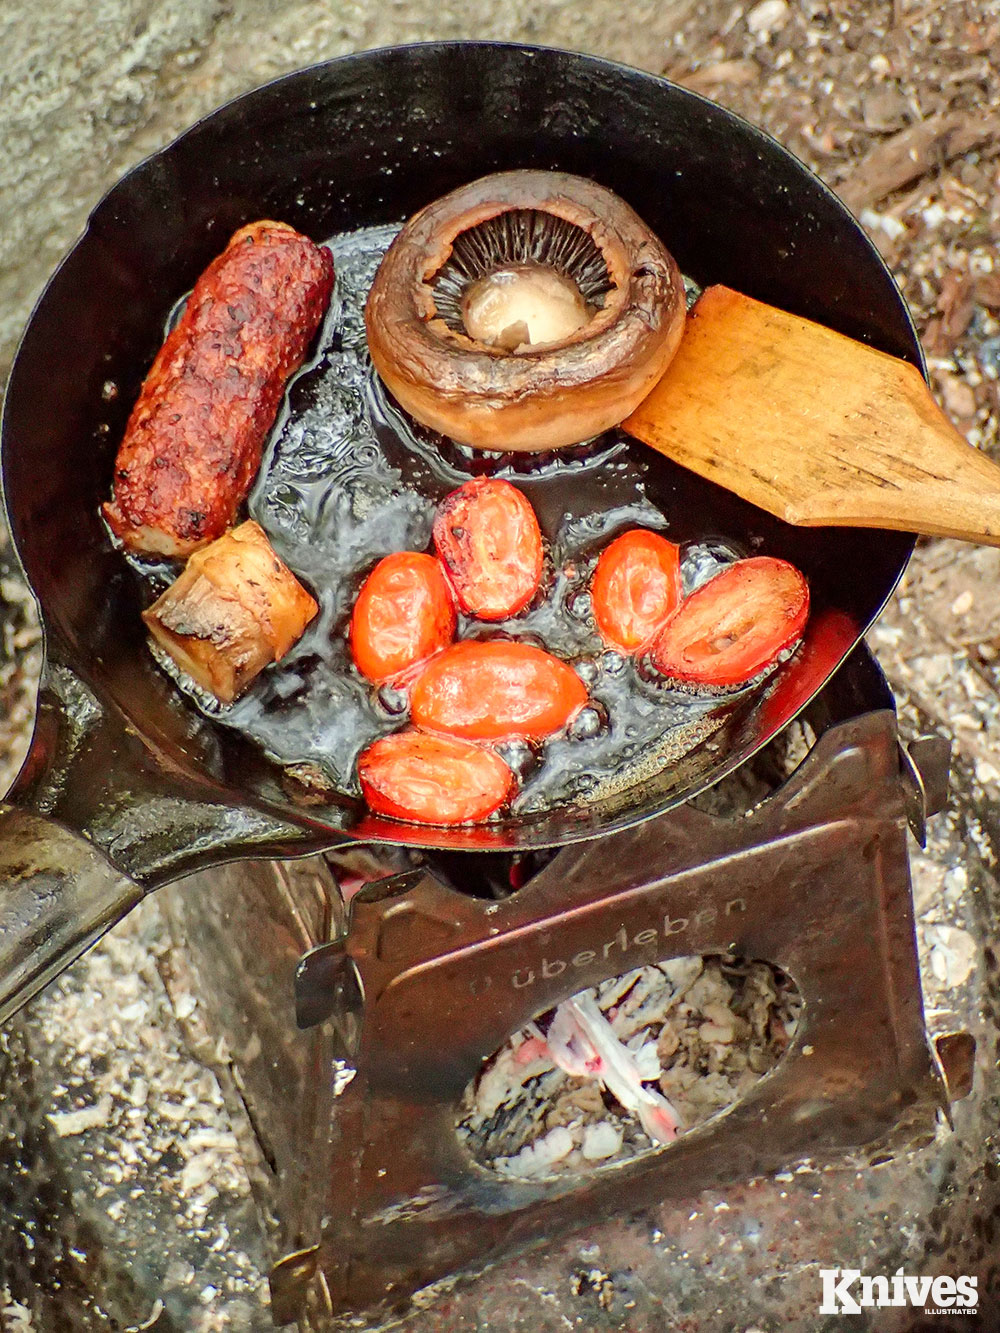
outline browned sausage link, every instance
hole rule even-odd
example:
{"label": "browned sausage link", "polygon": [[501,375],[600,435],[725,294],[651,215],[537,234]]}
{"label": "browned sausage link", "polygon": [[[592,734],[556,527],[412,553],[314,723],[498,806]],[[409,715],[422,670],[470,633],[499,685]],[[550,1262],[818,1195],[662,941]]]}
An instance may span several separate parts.
{"label": "browned sausage link", "polygon": [[233,522],[259,468],[265,440],[275,420],[287,378],[300,366],[328,303],[334,278],[331,254],[283,223],[260,221],[241,228],[196,283],[182,317],[158,353],[130,417],[116,460],[113,499],[102,507],[110,528],[128,549],[180,558],[221,535]]}

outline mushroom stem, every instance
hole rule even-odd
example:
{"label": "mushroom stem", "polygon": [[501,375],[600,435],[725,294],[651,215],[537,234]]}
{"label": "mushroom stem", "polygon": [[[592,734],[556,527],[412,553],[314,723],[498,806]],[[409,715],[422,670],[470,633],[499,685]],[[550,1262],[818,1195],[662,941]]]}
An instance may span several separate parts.
{"label": "mushroom stem", "polygon": [[515,352],[548,346],[565,340],[584,326],[592,315],[578,287],[571,278],[548,266],[539,264],[523,264],[504,267],[486,275],[469,286],[462,301],[463,324],[470,337],[484,344]]}

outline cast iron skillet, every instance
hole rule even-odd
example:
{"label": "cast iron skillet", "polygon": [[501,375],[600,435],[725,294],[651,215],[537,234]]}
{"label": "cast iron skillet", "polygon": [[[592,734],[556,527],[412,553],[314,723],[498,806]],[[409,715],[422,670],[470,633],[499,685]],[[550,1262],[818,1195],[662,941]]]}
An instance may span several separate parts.
{"label": "cast iron skillet", "polygon": [[261,216],[281,219],[319,239],[345,229],[400,220],[433,198],[485,172],[522,167],[560,169],[592,177],[622,195],[667,242],[684,271],[701,283],[722,282],[922,364],[906,308],[877,252],[839,201],[795,159],[762,133],[694,93],[629,68],[557,50],[455,42],[362,53],[292,74],[224,106],[126,176],[96,207],[86,230],[51,280],[29,322],[11,376],[2,425],[3,482],[11,531],[45,626],[47,663],[32,751],[2,813],[0,1013],[10,1012],[154,886],[200,866],[240,856],[305,852],[338,842],[378,840],[462,850],[551,846],[613,830],[659,813],[722,777],[782,728],[826,681],[881,609],[913,549],[908,535],[845,529],[795,530],[659,459],[659,485],[678,511],[795,562],[808,574],[817,608],[806,643],[765,703],[665,774],[628,793],[627,802],[560,811],[491,827],[438,831],[370,817],[350,802],[307,808],[289,801],[273,768],[247,744],[197,713],[154,664],[144,644],[134,580],[97,519],[125,419],[160,340],[168,311],[238,226]]}

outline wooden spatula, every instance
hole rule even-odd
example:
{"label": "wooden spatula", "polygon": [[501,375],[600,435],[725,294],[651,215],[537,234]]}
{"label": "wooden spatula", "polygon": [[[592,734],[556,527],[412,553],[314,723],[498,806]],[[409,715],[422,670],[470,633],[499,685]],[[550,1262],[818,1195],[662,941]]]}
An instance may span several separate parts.
{"label": "wooden spatula", "polygon": [[707,288],[690,314],[680,348],[662,380],[623,424],[632,435],[688,468],[792,524],[841,525],[896,529],[1000,545],[1000,468],[969,444],[942,413],[915,367],[833,331],[720,286]]}

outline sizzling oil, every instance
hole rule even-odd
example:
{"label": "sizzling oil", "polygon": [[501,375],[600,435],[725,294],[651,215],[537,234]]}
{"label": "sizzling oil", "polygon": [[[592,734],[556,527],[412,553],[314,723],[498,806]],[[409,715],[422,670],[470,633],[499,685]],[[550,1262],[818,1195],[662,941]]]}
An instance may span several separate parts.
{"label": "sizzling oil", "polygon": [[[470,476],[486,473],[507,478],[523,490],[535,508],[547,548],[546,575],[533,605],[511,620],[487,626],[461,617],[459,637],[509,637],[534,642],[573,664],[587,685],[592,701],[564,733],[537,747],[514,741],[500,749],[521,780],[512,813],[541,811],[565,802],[580,802],[626,788],[679,757],[717,729],[733,705],[674,692],[644,676],[636,662],[604,649],[593,623],[588,586],[598,555],[614,536],[632,526],[656,529],[682,545],[682,575],[688,592],[745,550],[712,534],[690,531],[688,518],[649,494],[650,454],[616,431],[583,448],[550,455],[486,455],[463,449],[413,424],[387,396],[371,367],[364,330],[364,303],[380,259],[398,228],[387,225],[336,236],[329,241],[336,267],[335,294],[317,341],[317,353],[291,383],[248,505],[281,556],[315,595],[320,612],[282,662],[266,670],[237,702],[225,708],[159,657],[191,700],[217,722],[250,738],[281,767],[315,772],[344,795],[358,796],[357,757],[367,744],[407,723],[405,696],[369,685],[352,666],[348,644],[349,615],[365,577],[377,560],[392,551],[429,549],[436,503]],[[165,570],[140,565],[153,598],[163,585]]]}

